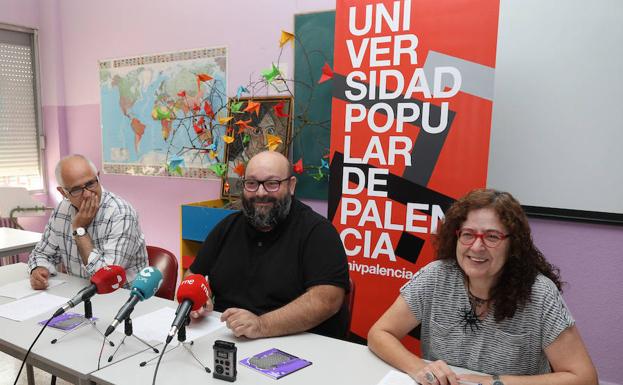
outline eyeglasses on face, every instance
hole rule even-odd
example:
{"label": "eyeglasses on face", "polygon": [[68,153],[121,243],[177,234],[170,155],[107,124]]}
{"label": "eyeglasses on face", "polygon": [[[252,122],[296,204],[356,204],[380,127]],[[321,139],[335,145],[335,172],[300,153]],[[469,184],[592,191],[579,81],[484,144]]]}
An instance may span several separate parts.
{"label": "eyeglasses on face", "polygon": [[80,197],[83,193],[85,189],[94,192],[94,189],[97,188],[99,182],[98,177],[95,177],[95,178],[91,180],[84,184],[85,185],[75,187],[69,190],[65,189],[66,192],[70,195],[75,198]]}
{"label": "eyeglasses on face", "polygon": [[280,180],[266,180],[262,181],[253,179],[243,179],[242,181],[244,189],[249,192],[257,192],[261,184],[266,192],[274,192],[278,191],[281,185],[284,181],[288,181],[291,177],[288,177]]}
{"label": "eyeglasses on face", "polygon": [[480,238],[483,243],[486,247],[493,248],[497,247],[502,241],[510,236],[510,234],[505,234],[498,231],[492,230],[487,231],[483,233],[479,233],[471,229],[462,229],[456,231],[458,239],[463,245],[470,246],[475,243],[476,239]]}

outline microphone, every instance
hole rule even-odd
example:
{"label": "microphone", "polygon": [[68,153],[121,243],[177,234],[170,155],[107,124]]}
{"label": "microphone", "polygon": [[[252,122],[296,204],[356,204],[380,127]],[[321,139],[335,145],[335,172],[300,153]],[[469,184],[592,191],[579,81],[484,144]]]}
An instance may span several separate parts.
{"label": "microphone", "polygon": [[118,289],[125,284],[126,280],[125,270],[121,266],[115,265],[109,265],[103,267],[93,274],[90,280],[91,284],[81,290],[71,299],[54,313],[53,318],[59,316],[69,309],[74,307],[82,302],[91,298],[96,294],[108,294]]}
{"label": "microphone", "polygon": [[190,311],[195,311],[201,308],[207,301],[209,294],[208,284],[204,276],[198,274],[188,275],[188,277],[180,283],[177,294],[177,299],[180,303],[176,312],[176,316],[166,339],[166,344],[170,343],[173,337],[184,324],[187,321]]}
{"label": "microphone", "polygon": [[131,291],[129,300],[123,305],[103,336],[108,337],[114,330],[116,326],[130,316],[136,304],[141,301],[151,298],[159,289],[163,282],[163,275],[157,268],[151,267],[146,267],[141,270],[132,283]]}

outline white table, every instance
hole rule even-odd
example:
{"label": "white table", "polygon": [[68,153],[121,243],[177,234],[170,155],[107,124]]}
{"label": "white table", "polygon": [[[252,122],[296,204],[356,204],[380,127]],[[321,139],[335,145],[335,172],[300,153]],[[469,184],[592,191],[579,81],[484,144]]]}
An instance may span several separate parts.
{"label": "white table", "polygon": [[[197,340],[192,348],[197,357],[213,371],[213,343],[218,339],[235,342],[237,347],[237,361],[272,348],[276,348],[310,361],[312,365],[278,380],[280,385],[297,384],[343,384],[348,385],[377,384],[392,368],[377,357],[365,346],[308,333],[281,337],[251,340],[235,337],[228,328],[221,328]],[[75,384],[151,384],[157,359],[141,368],[138,364],[156,356],[151,350],[133,338],[128,338],[111,364],[106,361],[113,348],[106,346],[101,362],[101,367],[98,371],[97,361],[103,337],[88,325],[66,337],[60,342],[53,345],[50,341],[65,334],[57,329],[46,329],[29,356],[28,363]],[[206,383],[225,384],[222,380],[215,379],[198,364],[185,349],[179,348],[164,356],[157,377],[157,384]],[[0,350],[21,359],[41,327],[36,323],[50,314],[44,314],[22,322],[0,318]],[[109,325],[118,310],[129,297],[129,292],[123,289],[107,295],[97,295],[92,298],[94,315],[99,318],[97,328],[102,331]],[[239,364],[236,384],[275,384],[275,380]],[[176,302],[154,297],[137,305],[131,317],[137,317],[164,307],[177,308]],[[70,297],[87,284],[85,280],[60,274],[68,283],[49,289],[50,294]],[[0,284],[27,278],[27,266],[23,263],[0,267]],[[112,339],[117,343],[122,335],[115,332]],[[8,298],[0,297],[0,304],[12,301]],[[69,311],[82,312],[83,306],[79,306]],[[123,330],[123,325],[119,325],[116,330]],[[453,368],[458,372],[465,372],[458,368]]]}
{"label": "white table", "polygon": [[[241,385],[276,385],[275,380],[238,363],[243,359],[272,348],[276,348],[312,362],[312,365],[278,379],[278,385],[328,385],[332,384],[349,385],[375,385],[393,368],[377,357],[365,346],[309,333],[281,337],[251,340],[244,338],[236,338],[228,328],[221,328],[197,340],[191,349],[203,364],[214,370],[213,357],[213,345],[215,340],[222,340],[234,342],[237,348],[237,378],[235,383]],[[156,384],[203,384],[207,383],[222,384],[227,382],[212,378],[184,349],[178,348],[163,357],[156,380]],[[142,353],[92,373],[89,377],[95,384],[116,385],[151,385],[157,360],[143,367],[138,365],[154,355]],[[464,369],[452,367],[458,373],[476,373]],[[178,342],[174,340],[173,345]]]}
{"label": "white table", "polygon": [[8,256],[31,251],[41,238],[42,234],[40,233],[5,227],[0,227],[0,257]]}
{"label": "white table", "polygon": [[[55,344],[51,344],[51,340],[63,336],[66,332],[51,328],[46,329],[29,355],[28,363],[75,384],[90,384],[88,375],[98,369],[98,358],[102,343],[103,337],[90,326],[86,326],[67,336]],[[41,328],[38,322],[52,315],[42,314],[29,320],[18,322],[0,317],[0,350],[21,360],[26,351]],[[98,318],[97,328],[103,332],[129,297],[129,290],[121,289],[106,295],[95,295],[92,299],[93,315]],[[108,357],[115,349],[106,345],[101,361],[101,367],[107,367],[149,348],[133,338],[128,338],[111,363],[106,362]],[[80,289],[86,286],[89,282],[76,277],[59,274],[60,277],[68,282],[48,290],[49,293],[69,298],[73,297]],[[4,284],[27,278],[27,265],[22,263],[0,267],[0,283]],[[176,304],[172,301],[154,297],[147,301],[137,304],[132,316],[134,318],[166,306],[175,308]],[[81,304],[68,312],[83,313],[85,307]],[[111,337],[116,344],[121,338],[122,334],[114,333]],[[10,298],[0,297],[0,304],[12,301]],[[116,329],[123,332],[123,323]]]}

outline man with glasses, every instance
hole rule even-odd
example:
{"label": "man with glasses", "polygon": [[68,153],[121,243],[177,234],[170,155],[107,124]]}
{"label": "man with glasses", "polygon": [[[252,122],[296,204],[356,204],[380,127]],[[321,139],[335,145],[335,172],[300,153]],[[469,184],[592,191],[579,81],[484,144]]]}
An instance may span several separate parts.
{"label": "man with glasses", "polygon": [[[288,159],[278,152],[266,151],[255,156],[248,162],[243,182],[242,211],[228,216],[216,226],[208,236],[188,272],[207,275],[215,302],[208,301],[207,311],[214,309],[223,313],[221,318],[237,337],[260,338],[308,331],[339,338],[344,338],[348,325],[348,310],[344,303],[344,294],[349,288],[347,259],[338,234],[330,222],[294,197],[296,179],[291,173],[292,167]],[[195,318],[206,311],[192,314]]]}
{"label": "man with glasses", "polygon": [[137,214],[131,205],[114,194],[103,189],[100,183],[97,169],[91,161],[82,155],[70,155],[60,160],[55,171],[59,191],[64,198],[51,215],[42,237],[31,253],[28,261],[31,286],[35,289],[45,289],[48,285],[48,277],[57,273],[57,266],[61,266],[68,274],[88,278],[103,266],[114,264],[122,266],[126,271],[127,278],[130,282],[140,270],[147,265],[147,256],[144,238],[139,226]]}

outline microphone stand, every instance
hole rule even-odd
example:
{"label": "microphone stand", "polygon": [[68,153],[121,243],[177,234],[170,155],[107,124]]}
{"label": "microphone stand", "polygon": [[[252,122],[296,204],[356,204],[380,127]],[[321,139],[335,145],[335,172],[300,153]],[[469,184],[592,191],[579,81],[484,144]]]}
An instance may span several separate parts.
{"label": "microphone stand", "polygon": [[[190,318],[186,318],[188,319],[182,324],[178,330],[177,334],[178,344],[172,348],[168,350],[163,351],[163,355],[172,351],[176,349],[181,346],[189,353],[192,357],[207,373],[212,373],[208,366],[204,365],[197,357],[192,350],[192,346],[194,345],[194,341],[186,342],[186,327],[190,322]],[[158,356],[150,359],[139,364],[140,367],[144,367],[150,362],[158,358]]]}
{"label": "microphone stand", "polygon": [[155,354],[159,353],[159,350],[141,338],[133,334],[132,319],[128,316],[124,322],[124,336],[113,353],[109,356],[108,361],[109,363],[112,362],[114,356],[124,343],[125,339],[130,336],[134,337],[145,345],[152,349]]}
{"label": "microphone stand", "polygon": [[91,300],[88,298],[84,300],[84,318],[80,324],[79,324],[70,331],[58,338],[53,339],[50,344],[55,344],[60,341],[65,337],[76,331],[84,326],[91,325],[111,346],[115,346],[113,342],[107,339],[107,338],[96,326],[96,322],[93,318],[92,305]]}

